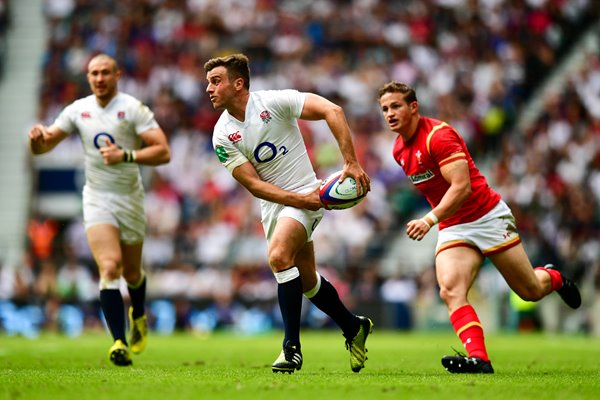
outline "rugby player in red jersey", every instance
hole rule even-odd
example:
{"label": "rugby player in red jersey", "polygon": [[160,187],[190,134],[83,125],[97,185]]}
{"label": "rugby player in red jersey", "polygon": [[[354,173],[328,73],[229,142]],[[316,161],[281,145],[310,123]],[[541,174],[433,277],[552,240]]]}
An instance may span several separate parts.
{"label": "rugby player in red jersey", "polygon": [[398,134],[393,150],[393,156],[407,176],[426,198],[433,209],[424,216],[407,222],[407,234],[411,239],[419,241],[430,231],[431,227],[439,223],[439,232],[435,254],[436,277],[440,288],[440,295],[447,306],[452,325],[468,353],[442,357],[442,364],[451,373],[493,373],[494,371],[486,350],[483,328],[473,307],[469,304],[467,295],[485,258],[489,258],[514,292],[526,301],[538,301],[555,290],[566,304],[577,309],[581,303],[580,292],[573,282],[565,277],[550,264],[533,268],[521,242],[511,210],[498,194],[488,184],[486,179],[477,168],[460,134],[446,122],[420,115],[417,97],[414,89],[402,83],[388,82],[378,92],[379,102],[385,121],[391,130]]}

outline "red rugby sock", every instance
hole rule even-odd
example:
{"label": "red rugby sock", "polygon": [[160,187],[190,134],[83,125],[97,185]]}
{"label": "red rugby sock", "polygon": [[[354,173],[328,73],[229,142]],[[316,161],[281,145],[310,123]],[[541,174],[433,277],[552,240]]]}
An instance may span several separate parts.
{"label": "red rugby sock", "polygon": [[555,291],[559,289],[563,286],[563,280],[561,274],[558,270],[552,269],[548,269],[544,267],[536,267],[535,270],[542,270],[548,273],[550,277],[552,290]]}
{"label": "red rugby sock", "polygon": [[483,329],[475,311],[471,305],[466,305],[454,311],[450,316],[450,320],[457,334],[464,346],[469,356],[481,358],[485,361],[489,361],[485,345]]}

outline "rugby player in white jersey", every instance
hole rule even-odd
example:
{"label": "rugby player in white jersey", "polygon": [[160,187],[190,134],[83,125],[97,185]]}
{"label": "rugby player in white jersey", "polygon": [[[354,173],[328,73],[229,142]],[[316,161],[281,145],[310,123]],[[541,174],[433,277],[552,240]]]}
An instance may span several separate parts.
{"label": "rugby player in white jersey", "polygon": [[268,262],[278,284],[278,299],[284,325],[283,350],[272,365],[272,372],[293,372],[301,369],[303,363],[300,340],[300,319],[303,294],[314,304],[333,319],[342,329],[350,355],[351,370],[358,372],[363,368],[366,358],[366,340],[374,325],[369,318],[354,315],[342,303],[335,288],[316,271],[312,234],[324,214],[319,196],[319,182],[313,169],[296,119],[325,120],[336,139],[345,163],[343,178],[350,176],[355,179],[361,192],[370,190],[370,179],[357,161],[349,127],[342,109],[323,97],[310,93],[302,93],[295,90],[250,91],[249,59],[242,54],[211,59],[204,66],[208,81],[207,92],[215,109],[224,110],[214,128],[213,145],[219,160],[239,183],[260,200],[262,221],[268,244]]}
{"label": "rugby player in white jersey", "polygon": [[[147,343],[147,321],[145,313],[146,278],[142,268],[142,249],[145,232],[144,189],[137,164],[158,165],[170,162],[170,151],[166,136],[156,121],[151,110],[134,97],[118,91],[117,85],[121,74],[114,59],[107,55],[101,54],[92,58],[88,65],[87,79],[93,94],[78,100],[67,106],[50,126],[36,125],[28,132],[31,152],[36,155],[48,152],[69,135],[77,131],[81,138],[85,159],[85,185],[83,189],[83,213],[87,239],[99,270],[101,307],[114,341],[109,351],[109,358],[115,365],[124,366],[132,364],[129,351],[137,354],[143,350]],[[129,310],[130,328],[129,342],[126,338],[124,302],[119,289],[121,276],[126,280],[131,302]]]}

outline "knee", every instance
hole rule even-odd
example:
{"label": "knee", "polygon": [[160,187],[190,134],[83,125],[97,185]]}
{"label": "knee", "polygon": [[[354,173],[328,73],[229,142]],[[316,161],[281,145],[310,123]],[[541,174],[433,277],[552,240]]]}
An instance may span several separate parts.
{"label": "knee", "polygon": [[455,288],[451,288],[446,286],[441,286],[439,292],[440,297],[450,310],[454,309],[459,307],[458,306],[466,304],[467,300],[467,295],[461,291]]}
{"label": "knee", "polygon": [[101,278],[108,280],[112,280],[119,279],[122,274],[122,268],[121,264],[118,260],[110,258],[107,258],[99,260],[99,266]]}
{"label": "knee", "polygon": [[135,285],[139,283],[142,277],[141,270],[140,268],[135,268],[131,269],[125,268],[123,270],[123,277],[127,283],[131,285]]}
{"label": "knee", "polygon": [[286,269],[293,265],[293,259],[288,255],[281,251],[277,249],[269,250],[268,261],[269,259],[269,264],[273,272],[278,272]]}
{"label": "knee", "polygon": [[440,298],[444,301],[444,303],[448,304],[452,297],[452,293],[448,288],[444,287],[440,287],[439,294]]}

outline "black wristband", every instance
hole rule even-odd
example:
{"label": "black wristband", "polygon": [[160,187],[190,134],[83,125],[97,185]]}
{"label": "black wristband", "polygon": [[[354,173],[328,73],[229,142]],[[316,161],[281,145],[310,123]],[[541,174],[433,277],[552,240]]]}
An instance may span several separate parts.
{"label": "black wristband", "polygon": [[134,161],[133,154],[132,155],[132,150],[124,150],[123,161],[124,162],[130,163]]}

